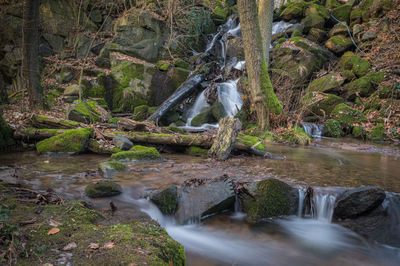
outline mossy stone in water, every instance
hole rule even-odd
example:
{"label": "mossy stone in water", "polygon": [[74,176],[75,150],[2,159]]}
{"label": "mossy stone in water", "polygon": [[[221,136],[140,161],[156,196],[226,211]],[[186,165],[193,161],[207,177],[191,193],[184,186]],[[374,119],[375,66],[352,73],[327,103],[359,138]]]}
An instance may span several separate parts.
{"label": "mossy stone in water", "polygon": [[89,184],[85,189],[85,191],[86,195],[92,198],[107,197],[114,196],[119,194],[123,191],[122,190],[120,185],[112,181],[101,181],[95,184]]}
{"label": "mossy stone in water", "polygon": [[113,154],[111,157],[112,160],[142,160],[157,160],[162,158],[156,148],[150,147],[148,147],[137,145],[133,147],[128,151],[124,151]]}
{"label": "mossy stone in water", "polygon": [[298,194],[297,189],[292,188],[291,186],[274,178],[270,178],[257,183],[254,193],[254,198],[247,199],[243,203],[243,210],[248,214],[247,218],[249,222],[257,222],[263,219],[267,218],[294,214],[297,212],[298,200]]}
{"label": "mossy stone in water", "polygon": [[204,149],[199,147],[192,146],[187,149],[187,153],[190,155],[194,156],[207,157],[208,153],[208,149]]}
{"label": "mossy stone in water", "polygon": [[151,199],[156,205],[160,210],[162,213],[167,214],[174,214],[178,204],[178,195],[177,188],[176,186],[172,186],[151,197]]}
{"label": "mossy stone in water", "polygon": [[99,169],[103,177],[108,178],[114,175],[119,172],[126,170],[126,167],[124,163],[117,161],[109,161],[101,163],[100,162]]}
{"label": "mossy stone in water", "polygon": [[86,128],[82,129],[71,129],[66,132],[61,134],[41,141],[36,144],[37,151],[40,153],[67,153],[76,154],[84,152],[86,150],[88,143],[90,137],[93,136],[93,132],[94,132],[92,128]]}
{"label": "mossy stone in water", "polygon": [[326,121],[324,125],[323,136],[333,137],[337,138],[345,136],[345,134],[340,123],[340,122],[335,119],[330,119]]}

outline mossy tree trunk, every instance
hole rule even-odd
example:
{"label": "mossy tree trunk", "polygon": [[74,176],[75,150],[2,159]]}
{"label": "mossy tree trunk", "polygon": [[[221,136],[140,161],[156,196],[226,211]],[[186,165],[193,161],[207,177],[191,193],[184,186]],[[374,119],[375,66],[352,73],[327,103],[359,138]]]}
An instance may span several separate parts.
{"label": "mossy tree trunk", "polygon": [[33,109],[42,107],[43,98],[42,95],[42,89],[40,84],[39,57],[39,31],[38,33],[39,16],[40,0],[25,0],[23,3],[23,75],[27,90],[28,91],[29,103]]}
{"label": "mossy tree trunk", "polygon": [[262,130],[269,128],[269,113],[281,113],[282,107],[275,95],[269,78],[263,50],[263,45],[257,12],[257,6],[255,0],[238,0],[238,8],[243,38],[245,54],[246,65],[249,83],[249,87],[248,91],[250,100],[255,110],[257,117],[258,127]]}
{"label": "mossy tree trunk", "polygon": [[259,0],[258,5],[258,15],[261,34],[262,38],[264,54],[265,56],[265,60],[268,67],[269,65],[269,49],[271,41],[272,35],[273,9],[274,11],[274,0]]}

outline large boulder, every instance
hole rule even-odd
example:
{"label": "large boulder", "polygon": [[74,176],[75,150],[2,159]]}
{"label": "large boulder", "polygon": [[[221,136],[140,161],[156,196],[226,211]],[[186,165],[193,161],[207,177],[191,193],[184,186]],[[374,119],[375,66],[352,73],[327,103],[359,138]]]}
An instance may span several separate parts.
{"label": "large boulder", "polygon": [[66,132],[56,136],[51,137],[47,139],[41,141],[36,144],[37,151],[40,153],[50,153],[73,154],[77,154],[86,151],[88,144],[89,139],[93,134],[93,128],[85,128],[83,129],[75,129],[67,130]]}
{"label": "large boulder", "polygon": [[368,73],[370,68],[370,64],[367,59],[364,59],[356,55],[352,52],[348,52],[344,53],[339,62],[339,67],[343,68],[343,69],[352,71],[357,77],[361,77]]}
{"label": "large boulder", "polygon": [[78,101],[73,102],[75,103],[69,108],[67,115],[68,119],[74,121],[90,124],[90,123],[101,122],[107,122],[111,117],[108,112],[95,101],[94,100]]}
{"label": "large boulder", "polygon": [[346,98],[350,101],[354,101],[357,97],[367,97],[371,95],[371,94],[375,92],[378,86],[384,79],[384,73],[382,72],[378,72],[374,73],[370,73],[345,85],[343,89],[344,89],[344,94]]}
{"label": "large boulder", "polygon": [[354,124],[359,123],[365,122],[367,121],[366,117],[362,114],[362,112],[356,109],[352,108],[344,103],[343,103],[336,105],[331,114],[340,124],[342,128],[350,130],[353,126]]}
{"label": "large boulder", "polygon": [[101,66],[109,66],[109,56],[110,52],[117,52],[121,53],[148,61],[155,62],[167,55],[166,44],[168,39],[169,33],[164,21],[160,20],[150,13],[141,9],[137,9],[133,8],[126,13],[117,21],[114,27],[114,38],[104,46],[96,63]]}
{"label": "large boulder", "polygon": [[294,87],[300,86],[309,79],[314,72],[320,69],[327,60],[330,54],[315,43],[301,37],[294,37],[276,46],[272,54],[271,72],[289,79],[292,83]]}
{"label": "large boulder", "polygon": [[[306,120],[310,122],[312,122],[313,118],[315,118],[315,116],[323,118],[329,116],[333,110],[335,106],[339,104],[344,102],[344,99],[342,97],[332,94],[319,94],[314,98],[314,97],[307,99],[309,101],[307,101],[303,97],[302,101],[305,101],[306,106],[306,110],[304,116],[309,118],[305,119]],[[319,119],[314,119],[317,120]]]}
{"label": "large boulder", "polygon": [[295,19],[299,19],[303,17],[304,17],[304,13],[306,8],[306,6],[305,2],[289,2],[289,3],[285,5],[285,7],[281,13],[280,16],[284,19],[289,21],[290,20]]}
{"label": "large boulder", "polygon": [[334,217],[342,219],[349,218],[354,218],[372,210],[379,206],[384,200],[386,196],[385,192],[382,188],[376,187],[367,186],[354,189],[349,189],[340,194],[335,203],[334,212]]}
{"label": "large boulder", "polygon": [[85,191],[86,195],[92,198],[108,197],[117,195],[121,194],[122,190],[121,186],[113,181],[108,180],[106,181],[101,181],[93,184],[89,184],[85,189]]}
{"label": "large boulder", "polygon": [[392,10],[393,2],[392,0],[363,0],[359,5],[359,7],[362,12],[362,16],[363,22],[366,22],[370,20],[370,19],[382,17],[385,13],[391,10]]}
{"label": "large boulder", "polygon": [[299,197],[298,190],[283,182],[273,178],[270,178],[257,183],[251,197],[245,197],[242,203],[244,212],[248,214],[247,220],[250,222],[257,222],[263,219],[273,217],[296,214],[297,213]]}
{"label": "large boulder", "polygon": [[168,215],[173,214],[174,214],[178,204],[178,190],[176,186],[172,186],[162,191],[155,194],[155,195],[151,196],[151,199],[156,206],[158,207],[161,212]]}
{"label": "large boulder", "polygon": [[192,221],[198,221],[203,217],[224,211],[231,209],[233,209],[235,198],[235,194],[233,189],[232,180],[223,177],[212,180],[202,179],[189,180],[179,189],[178,206],[174,215],[179,223],[186,223]]}

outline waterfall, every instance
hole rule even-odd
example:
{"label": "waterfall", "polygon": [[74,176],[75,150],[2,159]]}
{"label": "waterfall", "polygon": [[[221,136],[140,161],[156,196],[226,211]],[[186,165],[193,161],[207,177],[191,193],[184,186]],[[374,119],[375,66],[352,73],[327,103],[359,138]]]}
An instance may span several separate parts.
{"label": "waterfall", "polygon": [[310,135],[315,138],[321,138],[324,127],[324,125],[322,124],[311,123],[307,123],[303,122],[303,128],[305,132],[306,133]]}
{"label": "waterfall", "polygon": [[237,82],[240,80],[238,79],[234,81],[232,80],[218,84],[218,96],[219,100],[222,104],[227,114],[227,115],[232,117],[236,115],[237,112],[241,109],[243,102],[240,94],[237,89]]}
{"label": "waterfall", "polygon": [[299,200],[298,213],[298,217],[302,217],[304,202],[306,194],[306,192],[305,188],[300,187],[298,190],[299,194]]}
{"label": "waterfall", "polygon": [[[305,206],[308,211],[307,215],[314,219],[322,222],[326,222],[330,223],[332,219],[333,215],[336,198],[336,194],[332,193],[333,192],[322,188],[310,188],[306,189],[302,187],[298,188],[299,194],[298,217],[301,218],[303,213],[303,209]],[[307,203],[307,206],[303,205]]]}
{"label": "waterfall", "polygon": [[196,99],[196,100],[192,108],[189,110],[187,118],[187,126],[191,126],[190,125],[192,119],[210,106],[207,102],[206,96],[205,95],[205,91],[202,91]]}

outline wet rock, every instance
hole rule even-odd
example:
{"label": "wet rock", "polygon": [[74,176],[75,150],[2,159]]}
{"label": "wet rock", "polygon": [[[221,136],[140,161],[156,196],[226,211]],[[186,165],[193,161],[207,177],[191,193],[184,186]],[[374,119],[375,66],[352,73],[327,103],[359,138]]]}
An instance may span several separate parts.
{"label": "wet rock", "polygon": [[167,214],[174,214],[178,204],[178,191],[176,186],[172,186],[152,196],[151,199],[154,203],[160,210],[162,213]]}
{"label": "wet rock", "polygon": [[374,209],[382,203],[386,196],[385,191],[378,187],[367,186],[354,189],[349,189],[344,192],[336,199],[334,211],[334,217],[343,219],[344,218],[351,218],[359,216]]}
{"label": "wet rock", "polygon": [[119,172],[126,170],[126,166],[122,162],[116,161],[110,161],[106,162],[100,163],[99,168],[101,175],[105,178],[109,178],[118,173]]}
{"label": "wet rock", "polygon": [[124,151],[131,149],[134,146],[132,142],[127,138],[123,136],[117,136],[113,138],[113,141],[114,145]]}
{"label": "wet rock", "polygon": [[67,116],[69,120],[80,122],[88,124],[98,122],[107,122],[111,117],[108,112],[95,101],[91,100],[82,101],[76,100],[73,105],[69,108]]}
{"label": "wet rock", "polygon": [[298,195],[298,190],[283,182],[273,178],[270,178],[257,183],[253,192],[251,192],[251,196],[244,197],[242,201],[243,210],[248,214],[247,220],[250,222],[257,222],[262,219],[279,216],[297,214],[299,196]]}
{"label": "wet rock", "polygon": [[192,119],[191,124],[193,126],[200,126],[206,123],[208,123],[212,124],[216,123],[222,118],[226,116],[226,112],[221,102],[215,102],[212,106],[207,109]]}
{"label": "wet rock", "polygon": [[347,24],[348,24],[350,16],[351,9],[351,5],[347,4],[343,4],[345,5],[341,5],[333,9],[331,13],[337,19],[342,22],[344,22]]}
{"label": "wet rock", "polygon": [[234,196],[235,196],[231,180],[223,177],[212,180],[204,179],[195,179],[187,180],[183,186],[179,189],[178,206],[175,215],[176,218],[179,223],[186,223],[190,221],[199,221],[203,217],[231,209],[233,208],[234,202]]}
{"label": "wet rock", "polygon": [[93,184],[88,185],[85,189],[85,191],[86,195],[92,198],[108,197],[117,195],[121,194],[122,190],[121,186],[118,184],[112,181],[100,181],[100,182]]}
{"label": "wet rock", "polygon": [[39,153],[48,153],[77,154],[86,151],[88,144],[89,139],[93,134],[93,128],[85,128],[83,129],[71,129],[66,132],[56,136],[41,141],[36,144],[36,148]]}
{"label": "wet rock", "polygon": [[159,153],[156,148],[137,145],[132,147],[129,151],[124,151],[113,154],[111,157],[112,160],[126,161],[130,161],[132,160],[136,161],[149,160],[159,160],[161,159],[161,155]]}

